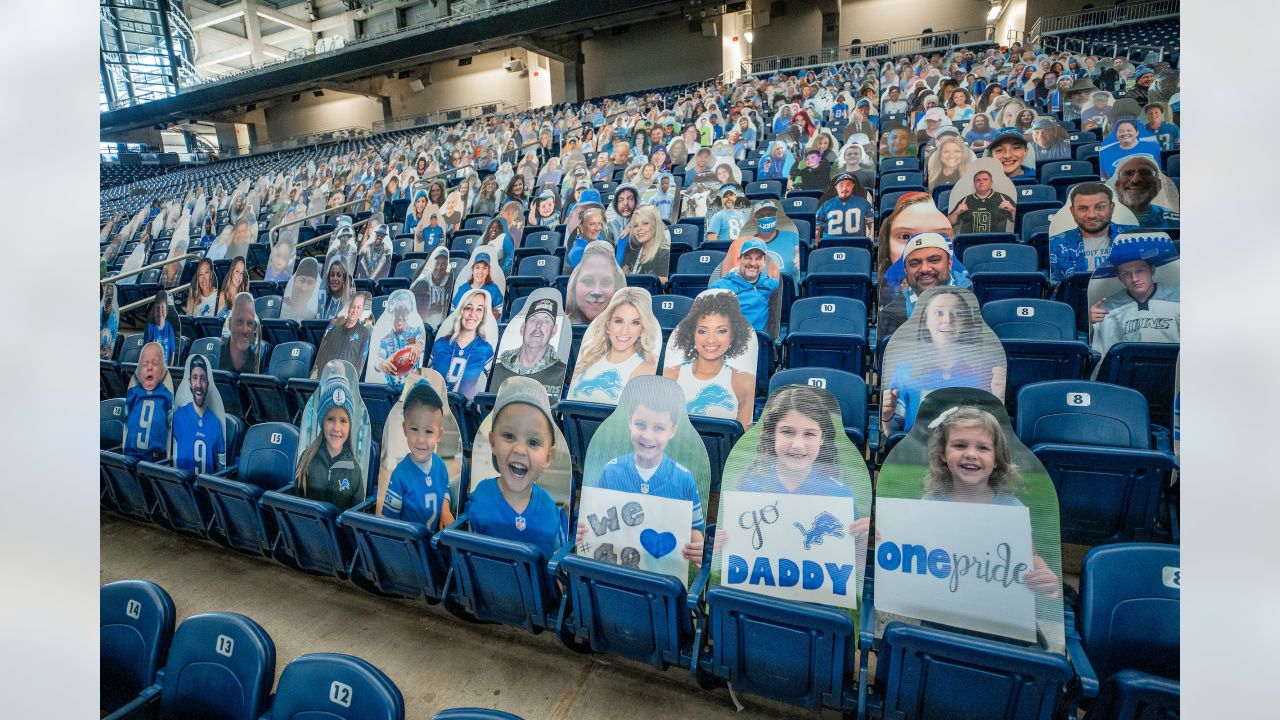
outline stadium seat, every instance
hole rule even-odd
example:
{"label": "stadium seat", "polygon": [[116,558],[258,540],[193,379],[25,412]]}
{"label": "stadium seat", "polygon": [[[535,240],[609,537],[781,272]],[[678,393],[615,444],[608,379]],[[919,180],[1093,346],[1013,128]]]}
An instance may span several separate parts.
{"label": "stadium seat", "polygon": [[[374,514],[372,506],[359,510],[354,508],[343,513],[340,523],[352,533],[355,545],[355,552],[350,577],[358,586],[369,587],[384,595],[430,603],[437,603],[445,575],[445,568],[439,556],[430,546],[432,532],[420,523],[380,517]],[[464,470],[463,477],[469,477]]]}
{"label": "stadium seat", "polygon": [[1039,184],[1051,186],[1056,190],[1059,199],[1065,203],[1069,187],[1081,182],[1096,181],[1100,179],[1092,164],[1087,161],[1077,160],[1064,160],[1047,164],[1039,169]]}
{"label": "stadium seat", "polygon": [[818,198],[793,194],[789,194],[783,201],[783,209],[787,216],[793,219],[799,218],[808,220],[813,223],[814,216],[818,207]]}
{"label": "stadium seat", "polygon": [[449,556],[449,569],[440,596],[468,615],[481,621],[501,623],[534,633],[556,628],[559,592],[548,568],[548,559],[536,545],[480,535],[469,531],[465,504],[463,511],[452,525],[432,537],[432,550]]}
{"label": "stadium seat", "polygon": [[236,382],[248,397],[252,416],[256,422],[289,422],[299,409],[290,404],[291,395],[286,391],[286,384],[291,378],[308,378],[314,360],[315,348],[307,342],[290,342],[273,346],[265,374],[240,374]]}
{"label": "stadium seat", "polygon": [[506,279],[506,288],[505,299],[508,305],[531,294],[535,290],[545,287],[549,287],[560,274],[562,264],[560,259],[553,255],[538,255],[520,259],[516,274]]}
{"label": "stadium seat", "polygon": [[119,448],[123,443],[125,432],[125,425],[127,417],[125,400],[121,398],[113,398],[100,401],[100,450],[110,450]]}
{"label": "stadium seat", "polygon": [[[196,487],[196,472],[175,468],[172,459],[157,463],[143,461],[138,463],[137,474],[139,481],[148,487],[156,502],[151,510],[151,520],[174,531],[202,538],[208,537],[212,516],[206,497]],[[224,440],[228,465],[234,464],[238,445],[243,434],[243,423],[233,415],[225,415]]]}
{"label": "stadium seat", "polygon": [[701,243],[703,229],[696,225],[685,222],[670,225],[669,230],[671,241],[671,260],[673,266],[678,265],[678,257],[687,252],[698,249]]}
{"label": "stadium seat", "polygon": [[273,347],[297,341],[300,337],[300,328],[298,323],[293,320],[277,318],[261,318],[262,339]]}
{"label": "stadium seat", "polygon": [[492,219],[490,216],[480,215],[469,215],[463,220],[461,232],[483,232],[484,228]]}
{"label": "stadium seat", "polygon": [[919,172],[896,172],[888,174],[882,174],[879,178],[879,188],[882,193],[916,191],[922,192],[926,191],[924,176]]}
{"label": "stadium seat", "polygon": [[1017,239],[1014,234],[1002,232],[992,232],[990,233],[964,233],[956,236],[953,241],[953,248],[956,257],[963,259],[970,248],[990,244],[1014,244]]}
{"label": "stadium seat", "polygon": [[1020,298],[1039,299],[1044,295],[1048,286],[1048,279],[1045,273],[1037,268],[1037,254],[1034,248],[1018,243],[1010,242],[969,246],[962,255],[962,263],[969,270],[973,292],[980,305],[995,300]]}
{"label": "stadium seat", "polygon": [[921,168],[919,160],[914,157],[891,157],[881,159],[879,165],[879,175],[886,175],[894,173],[909,172],[920,172]]}
{"label": "stadium seat", "polygon": [[860,300],[832,296],[804,297],[793,303],[788,332],[785,339],[786,368],[821,367],[841,370],[860,375],[864,369],[867,341],[866,307]]}
{"label": "stadium seat", "polygon": [[234,549],[251,554],[269,555],[275,535],[273,518],[259,508],[259,501],[264,491],[282,488],[293,482],[299,439],[297,428],[286,423],[269,422],[256,424],[246,431],[237,464],[217,474],[200,474],[195,484],[207,495],[214,523],[210,530],[210,536]]}
{"label": "stadium seat", "polygon": [[176,612],[174,602],[166,591],[155,583],[143,580],[123,580],[103,585],[100,590],[100,711],[110,714],[136,697],[155,682],[158,671],[164,664],[174,632]]}
{"label": "stadium seat", "polygon": [[708,287],[712,274],[721,267],[726,255],[724,251],[710,250],[700,250],[681,255],[675,272],[668,278],[668,293],[682,295],[693,298]]}
{"label": "stadium seat", "polygon": [[749,200],[781,199],[783,194],[783,185],[781,181],[777,180],[763,180],[761,181],[753,181],[745,184],[744,192]]}
{"label": "stadium seat", "polygon": [[1050,300],[1030,299],[991,300],[981,306],[983,319],[1002,342],[1007,360],[1005,403],[1010,415],[1016,415],[1018,391],[1024,386],[1033,383],[1054,380],[1083,380],[1092,361],[1092,353],[1088,345],[1076,336],[1074,314],[1066,304]]}
{"label": "stadium seat", "polygon": [[806,298],[824,295],[848,298],[859,301],[866,307],[871,302],[871,255],[868,249],[861,248],[827,247],[823,246],[814,250],[809,254],[807,271],[802,282],[802,293]]}
{"label": "stadium seat", "polygon": [[189,351],[189,354],[197,354],[203,356],[211,368],[217,368],[219,362],[221,347],[221,339],[218,337],[204,337],[194,342]]}
{"label": "stadium seat", "polygon": [[664,289],[662,281],[656,275],[648,274],[630,274],[625,276],[626,284],[628,287],[644,289],[652,296],[662,294]]}
{"label": "stadium seat", "polygon": [[539,255],[554,255],[563,256],[563,239],[560,233],[550,230],[541,230],[529,233],[527,229],[520,246],[514,251],[514,261],[518,264],[527,258]]}
{"label": "stadium seat", "polygon": [[895,621],[885,628],[877,658],[875,677],[867,695],[867,707],[876,717],[922,720],[926,718],[971,719],[1048,720],[1052,717],[1064,684],[1073,676],[1066,658],[1059,654],[928,627],[920,627]]}
{"label": "stadium seat", "polygon": [[121,447],[107,450],[100,450],[100,476],[104,505],[115,512],[139,520],[150,521],[155,500],[147,484],[140,480],[137,473],[138,459],[124,454]]}
{"label": "stadium seat", "polygon": [[1135,390],[1097,382],[1068,380],[1036,383],[1022,387],[1018,395],[1015,429],[1019,437],[1044,464],[1058,493],[1063,542],[1085,545],[1151,540],[1158,534],[1156,523],[1163,485],[1177,462],[1171,454],[1153,449],[1145,399]]}
{"label": "stadium seat", "polygon": [[498,710],[479,708],[453,708],[441,711],[432,716],[431,720],[524,720],[519,716]]}
{"label": "stadium seat", "polygon": [[862,449],[866,449],[868,424],[867,401],[868,396],[866,383],[861,376],[839,370],[827,368],[802,368],[783,369],[769,378],[768,392],[770,396],[776,389],[789,384],[806,385],[825,389],[835,397],[840,407],[845,432],[850,441]]}
{"label": "stadium seat", "polygon": [[161,677],[158,682],[148,687],[135,699],[109,716],[110,720],[150,717],[153,712],[161,720],[188,720],[194,718],[216,718],[220,720],[258,720],[267,709],[275,673],[275,646],[267,632],[251,619],[235,613],[213,612],[188,617],[176,630]]}
{"label": "stadium seat", "polygon": [[290,662],[282,671],[269,711],[262,720],[404,720],[405,714],[403,695],[387,675],[369,662],[353,656],[334,653],[314,653],[301,656]]}
{"label": "stadium seat", "polygon": [[670,295],[656,294],[651,296],[653,312],[660,326],[665,333],[669,334],[689,312],[692,306],[693,299],[683,295]]}
{"label": "stadium seat", "polygon": [[278,318],[282,305],[282,299],[280,295],[276,294],[260,296],[255,299],[255,310],[257,315],[260,320]]}
{"label": "stadium seat", "polygon": [[1180,154],[1175,154],[1170,156],[1166,162],[1166,168],[1165,173],[1171,178],[1180,178]]}
{"label": "stadium seat", "polygon": [[299,331],[297,339],[303,341],[307,342],[317,348],[320,347],[324,336],[332,323],[330,320],[318,319],[303,320],[299,324]]}
{"label": "stadium seat", "polygon": [[1178,682],[1132,670],[1124,670],[1113,675],[1104,682],[1097,699],[1084,720],[1146,720],[1152,718],[1178,718],[1180,710],[1180,688]]}
{"label": "stadium seat", "polygon": [[1088,286],[1093,274],[1086,272],[1076,272],[1071,274],[1059,281],[1054,290],[1052,299],[1066,304],[1071,307],[1075,318],[1077,332],[1083,334],[1087,332],[1089,324]]}
{"label": "stadium seat", "polygon": [[451,257],[455,256],[469,258],[473,250],[482,244],[482,237],[479,233],[463,232],[459,232],[451,238],[449,245],[449,249]]}
{"label": "stadium seat", "polygon": [[1168,428],[1172,425],[1172,410],[1176,370],[1180,345],[1172,343],[1118,343],[1111,346],[1100,362],[1096,376],[1096,380],[1137,390],[1146,398],[1152,423]]}
{"label": "stadium seat", "polygon": [[372,305],[371,310],[374,323],[381,317],[389,300],[389,295],[380,295],[372,298]]}

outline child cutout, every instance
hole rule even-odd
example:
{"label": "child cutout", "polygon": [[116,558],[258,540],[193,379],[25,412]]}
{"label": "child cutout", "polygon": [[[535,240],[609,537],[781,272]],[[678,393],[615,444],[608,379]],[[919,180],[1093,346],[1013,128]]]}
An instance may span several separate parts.
{"label": "child cutout", "polygon": [[617,402],[627,382],[636,377],[655,374],[661,345],[661,329],[653,313],[651,295],[644,288],[627,288],[619,289],[604,311],[589,326],[584,336],[566,399],[611,404]]}
{"label": "child cutout", "polygon": [[496,475],[482,480],[470,491],[465,510],[472,532],[513,541],[531,543],[549,557],[566,541],[567,518],[550,493],[538,484],[543,473],[551,466],[557,455],[557,435],[545,389],[531,378],[513,377],[506,380],[498,391],[487,438]]}
{"label": "child cutout", "polygon": [[699,294],[686,317],[679,323],[668,341],[663,376],[676,382],[686,398],[688,414],[737,420],[746,430],[751,426],[754,408],[758,348],[756,334],[742,313],[737,295],[724,290],[708,290]]}
{"label": "child cutout", "polygon": [[119,331],[119,311],[115,283],[104,286],[100,309],[100,342],[99,346],[100,358],[110,360],[113,355]]}
{"label": "child cutout", "polygon": [[[443,434],[444,402],[427,379],[418,379],[409,389],[402,402],[402,417],[400,428],[408,451],[396,465],[390,476],[390,482],[377,508],[377,513],[383,517],[422,524],[432,533],[454,522],[450,496],[450,476],[444,461],[436,452]],[[388,425],[387,433],[395,429]]]}
{"label": "child cutout", "polygon": [[356,370],[346,361],[336,360],[325,365],[319,386],[304,410],[301,448],[296,471],[297,494],[308,499],[333,504],[340,512],[349,509],[365,499],[366,471],[360,460],[367,456],[370,427],[368,415],[359,397]]}
{"label": "child cutout", "polygon": [[216,473],[225,465],[225,416],[222,402],[207,360],[203,355],[193,353],[188,357],[184,371],[184,378],[174,395],[174,411],[172,421],[172,444],[171,453],[176,468],[197,473]]}
{"label": "child cutout", "polygon": [[138,364],[126,393],[126,433],[123,451],[125,455],[143,460],[156,461],[163,459],[169,444],[169,418],[173,403],[173,387],[165,360],[163,347],[157,342],[148,342],[141,348]]}
{"label": "child cutout", "polygon": [[172,306],[168,292],[162,289],[157,291],[150,306],[144,333],[144,343],[156,342],[161,346],[164,356],[164,362],[168,365],[174,364],[176,360],[177,342],[176,338],[181,334],[176,310]]}
{"label": "child cutout", "polygon": [[[690,521],[686,542],[680,543],[679,557],[696,567],[701,567],[705,529],[704,500],[709,493],[710,469],[705,447],[685,413],[683,394],[672,381],[655,376],[638,378],[626,388],[614,413],[596,430],[588,449],[576,536],[577,553],[614,561],[614,548],[590,547],[603,532],[597,533],[583,511],[584,507],[599,507],[591,502],[599,489],[687,502]],[[673,566],[670,560],[660,565],[657,561],[673,551],[647,543],[641,535],[641,549],[621,550],[621,561],[624,566],[654,569]],[[667,508],[663,505],[646,507],[644,527],[666,530],[671,525],[658,522],[652,515]],[[676,573],[687,583],[686,573]]]}
{"label": "child cutout", "polygon": [[405,403],[410,393],[420,384],[427,384],[441,403],[441,430],[436,436],[435,454],[442,460],[449,479],[448,487],[451,512],[459,506],[460,483],[464,462],[462,445],[457,421],[449,407],[449,399],[443,377],[435,370],[419,367],[410,372],[396,402],[389,411],[385,421],[380,446],[380,456],[377,479],[370,481],[375,484],[377,495],[375,505],[369,512],[378,512],[385,503],[387,490],[391,482],[391,475],[410,450],[403,426]]}

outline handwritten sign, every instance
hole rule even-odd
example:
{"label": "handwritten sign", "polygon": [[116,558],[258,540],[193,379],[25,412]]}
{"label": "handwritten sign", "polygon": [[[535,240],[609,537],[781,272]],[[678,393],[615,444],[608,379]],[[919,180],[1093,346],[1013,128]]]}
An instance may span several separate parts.
{"label": "handwritten sign", "polygon": [[852,609],[857,607],[859,582],[857,554],[853,538],[847,530],[854,519],[853,499],[806,495],[796,496],[767,493],[725,491],[722,495],[721,526],[728,535],[720,555],[721,584],[778,598],[818,603]]}
{"label": "handwritten sign", "polygon": [[584,487],[578,516],[587,525],[585,536],[576,549],[577,554],[628,567],[671,575],[679,578],[687,587],[690,562],[683,555],[685,545],[690,541],[693,510],[693,502],[594,487]]}
{"label": "handwritten sign", "polygon": [[876,610],[1030,642],[1036,641],[1035,596],[1021,579],[1033,566],[1030,517],[1027,507],[888,498],[877,500],[876,526],[880,540],[876,553]]}

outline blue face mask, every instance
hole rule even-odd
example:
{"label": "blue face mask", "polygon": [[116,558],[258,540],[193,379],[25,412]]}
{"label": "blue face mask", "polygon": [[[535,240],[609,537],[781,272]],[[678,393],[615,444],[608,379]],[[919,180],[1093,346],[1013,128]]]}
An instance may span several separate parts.
{"label": "blue face mask", "polygon": [[756,219],[757,227],[761,232],[770,232],[777,228],[778,219],[775,215],[771,217],[762,217]]}

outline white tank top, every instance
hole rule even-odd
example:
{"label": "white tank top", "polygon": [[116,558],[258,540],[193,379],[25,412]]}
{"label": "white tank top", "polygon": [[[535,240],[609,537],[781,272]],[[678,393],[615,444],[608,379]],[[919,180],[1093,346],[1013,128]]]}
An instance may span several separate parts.
{"label": "white tank top", "polygon": [[677,382],[682,389],[688,401],[687,410],[688,414],[730,419],[738,419],[738,401],[732,385],[732,369],[727,363],[723,364],[719,372],[712,378],[705,380],[695,377],[691,362],[680,366]]}
{"label": "white tank top", "polygon": [[568,395],[569,400],[616,404],[626,383],[637,367],[645,361],[638,351],[621,363],[616,364],[608,361],[607,354],[596,361],[581,374],[573,384]]}

